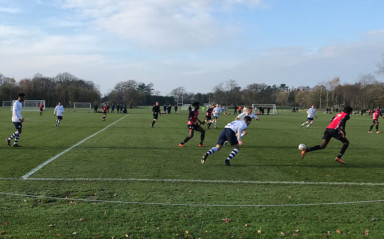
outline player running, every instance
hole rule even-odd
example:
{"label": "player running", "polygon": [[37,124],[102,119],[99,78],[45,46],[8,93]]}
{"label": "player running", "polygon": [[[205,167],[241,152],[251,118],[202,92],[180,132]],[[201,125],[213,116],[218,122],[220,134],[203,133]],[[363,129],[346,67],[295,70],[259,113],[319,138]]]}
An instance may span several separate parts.
{"label": "player running", "polygon": [[105,121],[106,117],[107,117],[107,113],[109,109],[108,105],[106,104],[104,104],[102,111],[103,115],[102,119],[100,120]]}
{"label": "player running", "polygon": [[314,117],[318,118],[317,117],[316,115],[315,117],[316,110],[314,105],[312,105],[312,107],[307,110],[307,121],[303,123],[302,123],[300,127],[302,127],[306,124],[309,124],[305,127],[308,128],[312,125],[314,121]]}
{"label": "player running", "polygon": [[43,114],[43,111],[44,107],[43,102],[40,102],[39,107],[40,112],[40,116],[44,115]]}
{"label": "player running", "polygon": [[11,146],[11,141],[14,137],[15,138],[14,142],[13,147],[21,147],[18,143],[18,142],[20,138],[20,134],[22,133],[22,124],[24,121],[24,119],[22,115],[21,114],[22,107],[22,103],[24,100],[25,95],[24,93],[20,93],[18,96],[18,100],[14,102],[12,110],[12,121],[16,129],[16,133],[15,131],[10,137],[6,139],[8,146]]}
{"label": "player running", "polygon": [[224,143],[224,142],[229,141],[233,147],[233,149],[225,161],[225,165],[229,166],[233,166],[230,162],[231,159],[236,156],[239,151],[240,144],[241,140],[241,132],[246,129],[249,124],[251,123],[252,119],[250,116],[245,116],[243,121],[237,120],[234,121],[226,125],[219,136],[219,138],[216,146],[211,148],[210,150],[203,155],[201,159],[201,163],[204,164],[208,156],[218,151],[223,147]]}
{"label": "player running", "polygon": [[222,111],[222,110],[219,105],[220,104],[216,104],[216,107],[214,108],[212,114],[213,112],[213,119],[214,127],[217,128],[217,120],[219,116],[219,115]]}
{"label": "player running", "polygon": [[381,115],[380,107],[377,107],[377,108],[372,115],[373,121],[368,132],[368,133],[372,133],[372,129],[375,124],[376,126],[376,132],[377,134],[380,133],[378,127],[379,129],[379,124],[378,120],[379,116],[382,116],[384,118],[382,114]]}
{"label": "player running", "polygon": [[156,123],[157,120],[160,113],[160,109],[159,102],[156,102],[152,109],[153,115],[153,119],[151,127],[153,128],[155,123]]}
{"label": "player running", "polygon": [[209,130],[212,123],[212,113],[215,106],[212,104],[208,109],[206,114],[205,123],[209,123],[207,125],[207,127]]}
{"label": "player running", "polygon": [[187,125],[189,130],[189,135],[178,145],[181,147],[183,147],[185,143],[189,141],[194,136],[194,132],[195,130],[200,132],[201,133],[201,137],[199,147],[204,147],[203,143],[205,136],[205,130],[199,125],[205,123],[201,121],[198,118],[199,110],[198,112],[199,106],[199,102],[195,102],[191,105],[194,107],[189,113],[188,121]]}
{"label": "player running", "polygon": [[57,116],[56,121],[56,127],[59,127],[59,125],[61,121],[63,118],[64,107],[63,106],[61,102],[62,101],[58,101],[58,105],[55,107],[54,111],[54,115],[56,115]]}
{"label": "player running", "polygon": [[321,145],[317,145],[313,147],[305,149],[301,151],[301,158],[304,158],[305,154],[316,150],[325,149],[331,138],[335,138],[343,143],[343,145],[340,152],[336,158],[335,159],[338,163],[346,164],[341,158],[345,152],[349,145],[349,141],[346,137],[346,130],[345,132],[346,121],[350,119],[350,115],[353,111],[352,107],[348,106],[346,106],[343,111],[344,112],[340,113],[333,117],[330,123],[326,129],[323,136]]}

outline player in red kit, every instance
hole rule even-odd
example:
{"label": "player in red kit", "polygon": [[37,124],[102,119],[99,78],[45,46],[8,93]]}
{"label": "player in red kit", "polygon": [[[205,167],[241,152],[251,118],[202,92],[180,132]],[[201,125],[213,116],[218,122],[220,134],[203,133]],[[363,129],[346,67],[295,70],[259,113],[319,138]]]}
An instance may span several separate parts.
{"label": "player in red kit", "polygon": [[103,112],[103,116],[101,120],[104,121],[105,121],[105,120],[107,116],[107,111],[108,109],[107,104],[104,104],[102,111]]}
{"label": "player in red kit", "polygon": [[181,147],[183,147],[185,143],[189,141],[194,136],[194,132],[195,130],[200,132],[201,133],[201,137],[199,147],[203,147],[204,146],[203,143],[205,136],[205,130],[199,125],[205,123],[201,121],[198,118],[199,110],[198,112],[199,106],[199,102],[195,102],[192,104],[193,108],[189,113],[188,122],[187,124],[189,133],[187,137],[178,145]]}
{"label": "player in red kit", "polygon": [[380,110],[380,107],[377,107],[377,108],[372,115],[373,121],[368,132],[368,133],[372,133],[372,129],[375,124],[376,126],[376,133],[380,133],[378,127],[379,127],[379,123],[378,120],[379,116],[382,116],[383,117]]}
{"label": "player in red kit", "polygon": [[207,125],[207,127],[209,130],[212,123],[212,113],[215,106],[213,103],[208,109],[206,114],[205,123],[209,123]]}
{"label": "player in red kit", "polygon": [[336,161],[340,163],[345,164],[345,163],[341,158],[345,152],[349,145],[349,141],[346,137],[346,130],[345,132],[346,121],[350,119],[350,115],[353,110],[351,106],[346,106],[343,111],[344,112],[340,113],[333,117],[330,123],[326,129],[323,136],[321,145],[317,145],[313,147],[309,148],[307,148],[301,151],[301,158],[304,158],[305,154],[316,150],[325,149],[331,138],[335,138],[343,143],[343,145],[340,152],[336,158],[335,159]]}

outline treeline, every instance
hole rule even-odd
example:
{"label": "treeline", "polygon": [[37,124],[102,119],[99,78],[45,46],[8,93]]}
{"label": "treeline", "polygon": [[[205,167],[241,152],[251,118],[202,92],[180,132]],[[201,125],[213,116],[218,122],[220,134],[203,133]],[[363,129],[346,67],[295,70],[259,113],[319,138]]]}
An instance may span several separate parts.
{"label": "treeline", "polygon": [[95,86],[93,82],[82,80],[68,73],[63,73],[53,77],[45,77],[41,74],[37,74],[31,79],[26,78],[21,80],[17,83],[14,79],[0,74],[0,101],[8,101],[16,99],[19,92],[24,92],[26,95],[26,99],[35,100],[45,100],[46,107],[54,107],[59,99],[66,106],[72,106],[73,102],[96,102],[100,101],[101,94]]}
{"label": "treeline", "polygon": [[309,107],[314,104],[317,108],[341,108],[345,105],[350,105],[356,109],[365,109],[384,105],[384,83],[380,82],[371,74],[363,75],[355,84],[342,84],[338,77],[314,87],[306,87],[290,88],[286,84],[274,85],[269,85],[261,83],[253,83],[241,88],[234,79],[219,84],[209,93],[188,93],[184,87],[179,87],[171,91],[168,96],[161,96],[155,91],[152,83],[148,84],[131,80],[117,83],[113,90],[103,98],[93,82],[81,80],[67,72],[53,77],[45,77],[38,73],[31,79],[22,79],[17,83],[14,79],[0,75],[0,101],[7,101],[16,99],[19,92],[25,92],[28,99],[45,100],[48,107],[54,106],[59,99],[66,106],[72,106],[73,102],[90,102],[94,105],[104,102],[124,105],[131,107],[142,105],[151,105],[158,101],[160,105],[182,103],[187,104],[196,101],[203,103],[217,103],[228,106],[239,105],[264,104],[275,104],[279,106],[296,107]]}
{"label": "treeline", "polygon": [[171,95],[180,102],[189,103],[193,101],[208,102],[214,102],[229,106],[238,105],[265,104],[275,104],[279,106],[297,107],[306,108],[314,105],[319,108],[339,109],[346,105],[349,105],[356,109],[366,109],[384,105],[384,83],[377,81],[374,76],[369,74],[361,77],[359,81],[353,84],[341,84],[340,79],[336,77],[328,82],[312,87],[308,87],[289,88],[285,83],[278,86],[274,85],[269,85],[257,83],[250,84],[243,89],[233,80],[227,81],[218,85],[214,88],[212,93],[204,94],[199,94],[187,93],[184,87],[180,87],[172,90]]}

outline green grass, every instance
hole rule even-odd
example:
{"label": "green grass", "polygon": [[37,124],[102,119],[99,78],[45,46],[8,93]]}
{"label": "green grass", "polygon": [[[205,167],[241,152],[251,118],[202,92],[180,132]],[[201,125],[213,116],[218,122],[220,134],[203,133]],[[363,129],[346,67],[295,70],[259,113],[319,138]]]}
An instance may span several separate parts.
{"label": "green grass", "polygon": [[[224,161],[232,149],[229,145],[209,157],[205,165],[201,165],[199,157],[215,144],[223,125],[233,120],[234,116],[221,116],[218,123],[219,129],[206,130],[205,148],[198,148],[199,133],[182,148],[177,146],[187,135],[186,112],[161,116],[153,129],[149,127],[152,119],[150,107],[128,111],[129,115],[109,114],[105,123],[100,120],[103,115],[67,109],[60,127],[55,127],[55,119],[50,108],[42,117],[36,112],[22,112],[25,120],[20,141],[22,148],[9,147],[3,142],[0,147],[0,238],[335,238],[381,238],[384,234],[384,219],[383,202],[376,202],[333,205],[328,203],[354,202],[376,200],[383,200],[384,188],[379,183],[384,183],[382,147],[384,142],[382,134],[366,134],[371,121],[367,116],[354,116],[347,124],[347,136],[351,143],[344,157],[347,165],[338,164],[334,159],[341,147],[340,141],[332,140],[326,150],[308,153],[304,160],[300,159],[297,147],[300,142],[310,146],[319,144],[325,128],[331,115],[320,114],[311,129],[302,129],[298,126],[305,120],[307,114],[282,111],[277,115],[261,116],[261,120],[252,122],[239,154],[232,161],[233,167],[224,166]],[[119,119],[120,121],[62,155],[24,180],[18,179],[34,168]],[[0,109],[0,130],[3,140],[14,131],[9,109]],[[357,183],[375,183],[372,185],[343,185],[342,182]],[[325,184],[294,184],[289,182],[322,182]],[[22,195],[43,196],[39,198],[27,197]],[[281,183],[265,183],[271,181]]]}

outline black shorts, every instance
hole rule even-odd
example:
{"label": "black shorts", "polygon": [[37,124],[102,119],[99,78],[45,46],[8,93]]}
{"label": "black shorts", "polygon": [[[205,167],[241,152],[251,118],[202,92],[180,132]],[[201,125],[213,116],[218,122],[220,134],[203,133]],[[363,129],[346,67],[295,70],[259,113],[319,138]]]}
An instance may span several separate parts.
{"label": "black shorts", "polygon": [[17,130],[21,130],[22,128],[22,123],[20,122],[13,122],[14,125]]}
{"label": "black shorts", "polygon": [[153,114],[153,119],[158,119],[158,114]]}
{"label": "black shorts", "polygon": [[43,111],[43,108],[40,108],[40,111]]}
{"label": "black shorts", "polygon": [[326,130],[324,132],[324,136],[321,138],[326,140],[328,141],[332,138],[334,138],[338,140],[341,140],[343,138],[340,132],[338,131],[340,130],[326,128]]}
{"label": "black shorts", "polygon": [[307,120],[308,121],[313,121],[314,120],[312,116],[312,118],[308,117]]}
{"label": "black shorts", "polygon": [[201,126],[196,124],[194,125],[187,125],[189,130],[197,130],[201,128]]}
{"label": "black shorts", "polygon": [[212,120],[212,117],[210,116],[206,116],[206,120]]}
{"label": "black shorts", "polygon": [[230,145],[235,145],[239,144],[238,140],[236,136],[236,134],[232,129],[228,128],[224,128],[220,134],[219,137],[217,144],[219,145],[223,145],[225,141],[228,141],[232,144]]}
{"label": "black shorts", "polygon": [[57,116],[57,119],[62,120],[63,118],[63,116]]}
{"label": "black shorts", "polygon": [[373,124],[378,124],[378,119],[373,119],[373,123],[372,121]]}

